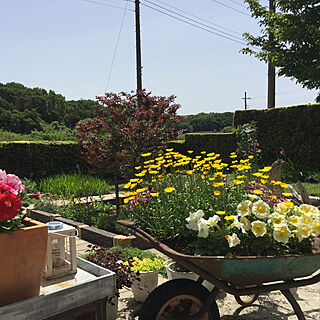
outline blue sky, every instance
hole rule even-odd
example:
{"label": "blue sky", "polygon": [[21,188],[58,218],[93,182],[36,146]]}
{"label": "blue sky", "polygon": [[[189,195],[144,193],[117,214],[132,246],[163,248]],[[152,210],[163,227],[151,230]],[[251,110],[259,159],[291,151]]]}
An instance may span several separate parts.
{"label": "blue sky", "polygon": [[[133,1],[115,0],[1,0],[0,5],[0,83],[19,82],[28,87],[38,87],[52,90],[63,95],[68,99],[92,99],[105,93],[109,76],[108,91],[117,92],[134,90],[136,86],[134,5]],[[169,11],[163,10],[160,6],[187,16],[178,8],[208,21],[206,22],[192,16],[188,17],[218,29],[212,31],[241,42],[239,38],[244,31],[259,34],[258,22],[252,18],[241,0],[141,0],[141,33],[142,45],[143,87],[157,95],[177,95],[176,102],[181,104],[180,114],[196,114],[200,112],[221,112],[232,111],[244,108],[243,98],[245,90],[251,99],[248,103],[248,109],[264,108],[266,104],[267,66],[253,57],[238,53],[243,45],[197,28],[147,7],[147,5],[172,15]],[[276,79],[276,106],[286,106],[314,102],[317,91],[304,89],[293,81],[284,77]],[[126,5],[127,7],[116,53],[115,49],[124,12]],[[114,53],[115,57],[111,75],[110,71]]]}

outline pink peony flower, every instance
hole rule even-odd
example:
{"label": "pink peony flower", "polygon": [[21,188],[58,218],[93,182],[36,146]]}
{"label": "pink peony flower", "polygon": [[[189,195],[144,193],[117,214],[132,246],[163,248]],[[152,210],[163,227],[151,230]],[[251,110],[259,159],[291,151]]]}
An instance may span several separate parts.
{"label": "pink peony flower", "polygon": [[20,192],[24,193],[23,192],[25,191],[25,187],[22,183],[20,179],[15,175],[11,174],[6,174],[6,171],[0,169],[0,184],[2,184],[3,189],[4,189],[13,193],[16,195]]}

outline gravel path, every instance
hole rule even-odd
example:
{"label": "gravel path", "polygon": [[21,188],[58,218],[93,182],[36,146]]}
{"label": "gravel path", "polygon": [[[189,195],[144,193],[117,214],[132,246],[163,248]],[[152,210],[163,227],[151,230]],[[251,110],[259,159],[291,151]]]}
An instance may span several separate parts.
{"label": "gravel path", "polygon": [[[224,298],[217,301],[220,313],[221,320],[252,320],[256,319],[263,320],[298,320],[291,306],[283,295],[278,291],[273,291],[273,292],[259,296],[256,302],[251,307],[243,307],[238,304],[232,295],[227,294]],[[299,287],[297,290],[297,300],[304,313],[306,320],[320,320],[320,284],[318,283],[313,285],[305,287]],[[141,305],[135,301],[130,290],[124,288],[120,293],[118,319],[129,319],[129,315]],[[166,279],[161,278],[160,283],[166,281]]]}

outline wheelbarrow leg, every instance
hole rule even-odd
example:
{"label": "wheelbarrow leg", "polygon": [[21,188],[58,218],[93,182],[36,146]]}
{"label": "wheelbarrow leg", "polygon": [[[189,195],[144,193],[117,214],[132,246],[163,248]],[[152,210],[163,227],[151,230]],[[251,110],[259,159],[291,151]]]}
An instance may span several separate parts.
{"label": "wheelbarrow leg", "polygon": [[291,305],[295,313],[299,320],[305,320],[305,317],[301,309],[301,308],[292,294],[289,289],[284,289],[279,291],[283,292],[282,293],[286,298]]}

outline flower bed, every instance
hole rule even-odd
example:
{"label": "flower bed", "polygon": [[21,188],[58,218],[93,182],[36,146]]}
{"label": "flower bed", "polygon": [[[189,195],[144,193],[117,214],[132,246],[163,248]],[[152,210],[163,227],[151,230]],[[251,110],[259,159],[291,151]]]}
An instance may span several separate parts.
{"label": "flower bed", "polygon": [[284,182],[272,180],[270,173],[271,167],[265,167],[258,170],[253,170],[252,162],[253,156],[240,160],[236,153],[231,153],[229,163],[223,163],[218,154],[204,152],[192,158],[192,151],[188,151],[189,155],[185,156],[168,149],[166,153],[159,154],[154,158],[150,158],[151,154],[144,154],[146,160],[143,166],[137,167],[135,177],[128,182],[124,211],[130,218],[135,219],[139,226],[153,236],[177,249],[199,255],[275,255],[312,253],[314,240],[320,233],[320,220],[319,211],[316,207],[304,204],[297,207],[290,199],[291,193],[285,192],[288,185]]}

